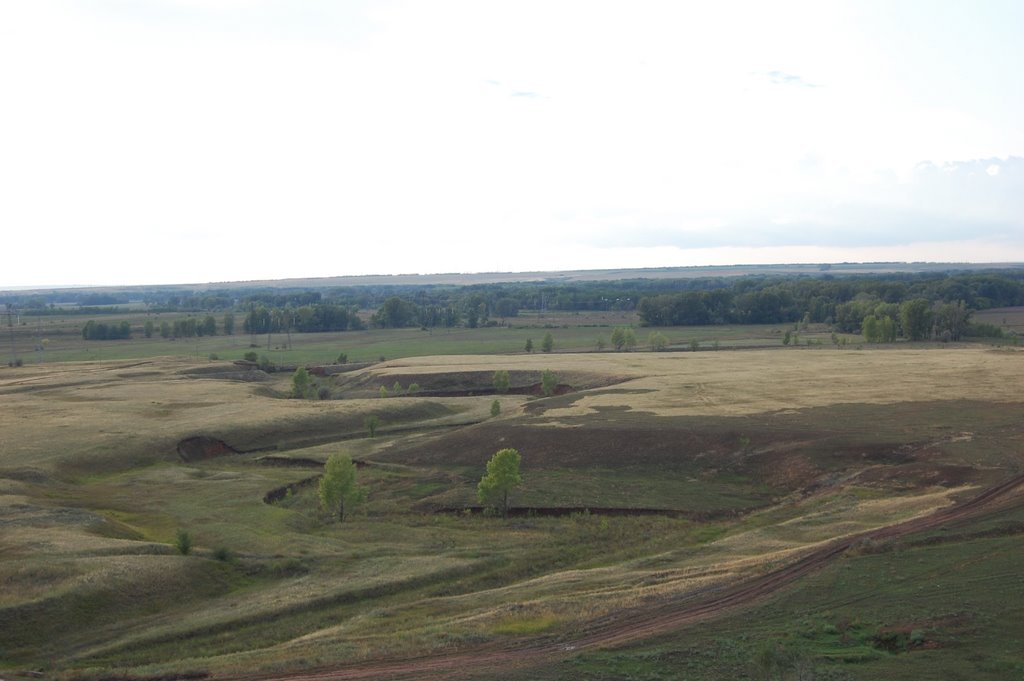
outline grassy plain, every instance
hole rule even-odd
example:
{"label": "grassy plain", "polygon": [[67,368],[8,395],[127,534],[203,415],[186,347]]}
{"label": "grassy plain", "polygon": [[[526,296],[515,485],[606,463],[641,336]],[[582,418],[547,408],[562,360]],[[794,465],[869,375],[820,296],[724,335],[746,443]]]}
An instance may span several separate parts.
{"label": "grassy plain", "polygon": [[[826,541],[945,508],[1020,470],[1023,354],[1011,348],[904,346],[885,348],[782,347],[775,328],[670,330],[680,350],[696,337],[721,339],[718,352],[521,352],[527,334],[539,345],[543,327],[347,333],[334,338],[295,337],[280,362],[328,362],[344,349],[353,361],[392,358],[322,379],[334,400],[286,400],[291,378],[206,359],[207,346],[195,358],[148,356],[171,342],[147,340],[101,346],[113,357],[91,362],[55,362],[56,346],[44,363],[0,370],[0,670],[16,678],[31,670],[59,678],[144,677],[207,674],[219,677],[325,668],[394,656],[552,641],[565,643],[564,662],[508,671],[526,678],[759,678],[755,660],[765,644],[797,649],[822,678],[940,677],[945,668],[968,678],[1011,678],[1022,673],[1011,652],[1022,641],[1019,509],[891,545],[865,547],[742,612],[727,612],[708,623],[609,650],[571,651],[572,641],[609,617],[691,599],[788,562]],[[510,519],[432,511],[475,503],[475,485],[493,451],[509,445],[521,450],[525,482],[513,501],[522,506],[591,508],[595,512]],[[359,471],[370,500],[355,518],[342,524],[321,522],[312,485],[296,486],[277,503],[264,503],[266,493],[317,475],[316,463],[337,450],[369,463]],[[510,371],[514,388],[531,386],[545,368],[555,371],[567,392],[547,399],[519,393],[500,396],[501,415],[490,417],[490,377],[497,368]],[[179,441],[197,434],[222,440],[239,453],[185,462],[176,451]],[[553,327],[557,350],[589,350],[607,327]],[[247,337],[213,338],[230,360],[248,349]],[[375,396],[396,383],[417,383],[432,395]],[[604,508],[671,510],[671,515],[606,515]],[[190,533],[196,548],[186,556],[173,548],[179,530]],[[381,422],[377,437],[369,437],[364,422],[373,415]],[[270,454],[298,461],[295,467],[267,464]]]}
{"label": "grassy plain", "polygon": [[[411,356],[503,354],[524,353],[527,339],[532,340],[537,355],[544,335],[551,332],[556,352],[594,351],[600,338],[608,345],[613,327],[638,325],[638,316],[633,312],[528,313],[497,321],[499,325],[472,329],[374,329],[329,333],[252,335],[241,333],[181,339],[143,336],[144,323],[151,320],[159,331],[160,324],[186,318],[181,314],[133,311],[129,314],[111,314],[26,317],[13,330],[13,340],[4,328],[0,345],[8,357],[18,356],[27,364],[74,361],[99,361],[171,356],[205,359],[214,354],[223,359],[241,359],[246,352],[254,351],[281,365],[331,363],[344,351],[351,362],[367,362]],[[786,325],[738,325],[707,327],[679,327],[659,329],[668,339],[670,349],[689,350],[694,340],[703,349],[781,345]],[[134,330],[130,340],[84,341],[80,333],[87,320],[115,324],[127,319]],[[801,340],[831,344],[831,335],[824,325],[812,325]],[[649,330],[635,329],[639,349],[646,347]],[[859,336],[849,335],[847,340],[857,343]]]}

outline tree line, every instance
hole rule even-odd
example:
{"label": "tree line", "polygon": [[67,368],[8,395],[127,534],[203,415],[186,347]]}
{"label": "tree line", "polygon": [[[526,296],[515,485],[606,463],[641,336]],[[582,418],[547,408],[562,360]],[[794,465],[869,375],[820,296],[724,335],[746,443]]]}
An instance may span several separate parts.
{"label": "tree line", "polygon": [[251,304],[243,320],[243,329],[246,333],[255,334],[276,333],[293,331],[298,332],[330,332],[352,330],[362,330],[365,326],[355,310],[341,305],[323,304],[310,304],[299,307],[272,307]]}
{"label": "tree line", "polygon": [[[995,270],[980,272],[865,275],[772,275],[579,282],[521,282],[463,286],[439,285],[385,285],[338,287],[322,290],[252,290],[232,301],[228,311],[240,314],[245,333],[316,332],[358,330],[367,326],[359,310],[373,310],[368,323],[378,328],[491,326],[527,311],[541,313],[598,310],[636,310],[644,326],[682,326],[736,324],[775,324],[807,321],[832,324],[839,332],[860,333],[866,321],[871,335],[892,336],[889,320],[901,334],[902,313],[898,308],[908,301],[922,299],[932,307],[932,324],[939,320],[940,331],[956,338],[963,325],[953,310],[942,305],[963,305],[967,311],[1024,304],[1024,270]],[[228,303],[224,293],[205,294],[189,293],[188,304],[210,304],[213,311]],[[204,326],[170,330],[173,337],[217,333]],[[178,292],[165,303],[185,303],[186,294]]]}
{"label": "tree line", "polygon": [[[997,274],[927,275],[893,275],[864,277],[783,279],[762,277],[750,277],[733,280],[727,287],[711,290],[693,290],[643,297],[636,308],[643,324],[651,326],[687,326],[698,325],[791,323],[803,320],[833,324],[842,332],[860,332],[867,318],[873,316],[881,323],[887,318],[898,324],[903,318],[902,305],[911,301],[923,301],[914,304],[933,308],[929,322],[940,321],[943,328],[955,336],[964,331],[963,312],[998,307],[1024,305],[1024,273],[1015,271]],[[909,333],[916,336],[918,332],[915,325]]]}

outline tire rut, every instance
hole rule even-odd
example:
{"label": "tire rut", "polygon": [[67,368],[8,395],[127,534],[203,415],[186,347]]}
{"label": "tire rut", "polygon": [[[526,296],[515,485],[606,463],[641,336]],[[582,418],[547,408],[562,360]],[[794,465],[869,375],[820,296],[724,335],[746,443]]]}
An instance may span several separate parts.
{"label": "tire rut", "polygon": [[340,681],[344,679],[431,679],[480,678],[513,668],[552,663],[589,649],[613,647],[653,637],[748,606],[823,568],[860,542],[867,540],[892,539],[957,523],[1021,501],[1011,494],[1024,485],[1024,473],[988,489],[966,501],[917,518],[833,540],[783,567],[729,586],[707,590],[649,608],[640,608],[604,618],[593,623],[577,638],[568,641],[475,646],[448,653],[436,653],[415,657],[384,659],[326,670],[287,675],[245,676],[266,681]]}

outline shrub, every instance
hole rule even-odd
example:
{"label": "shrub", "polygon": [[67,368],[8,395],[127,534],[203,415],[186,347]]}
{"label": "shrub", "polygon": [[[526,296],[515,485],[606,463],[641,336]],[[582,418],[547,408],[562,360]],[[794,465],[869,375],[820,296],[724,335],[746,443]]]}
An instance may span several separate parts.
{"label": "shrub", "polygon": [[558,381],[557,376],[552,371],[545,369],[542,373],[541,379],[543,395],[548,396],[553,395],[557,387]]}
{"label": "shrub", "polygon": [[317,392],[318,399],[323,400],[328,400],[331,396],[331,392],[329,388],[325,386],[321,386]]}
{"label": "shrub", "polygon": [[497,393],[507,393],[510,388],[510,376],[508,370],[496,370],[493,376],[492,383]]}
{"label": "shrub", "polygon": [[181,555],[187,555],[191,552],[193,545],[192,539],[189,533],[183,530],[179,530],[176,537],[175,543],[175,547]]}
{"label": "shrub", "polygon": [[343,352],[337,356],[336,363],[341,364],[347,364],[348,359],[347,353]]}
{"label": "shrub", "polygon": [[492,401],[490,409],[490,413],[493,418],[499,415],[501,410],[500,402],[496,399]]}
{"label": "shrub", "polygon": [[985,323],[976,322],[969,325],[966,335],[973,337],[1002,338],[1004,334],[1002,329],[996,325]]}
{"label": "shrub", "polygon": [[251,362],[257,362],[259,358],[258,354],[254,351],[248,351],[243,356],[244,360]]}

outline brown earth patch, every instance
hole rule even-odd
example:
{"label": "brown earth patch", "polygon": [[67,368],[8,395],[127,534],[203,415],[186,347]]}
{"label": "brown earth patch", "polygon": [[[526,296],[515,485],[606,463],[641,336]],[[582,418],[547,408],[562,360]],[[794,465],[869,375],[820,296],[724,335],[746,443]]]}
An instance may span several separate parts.
{"label": "brown earth patch", "polygon": [[221,440],[207,436],[195,436],[181,440],[177,446],[178,455],[185,462],[201,461],[228,455],[239,454],[240,452]]}
{"label": "brown earth patch", "polygon": [[980,476],[978,469],[961,465],[949,465],[919,462],[896,466],[876,466],[865,469],[856,476],[855,483],[884,483],[902,488],[913,489],[935,486],[951,488],[958,487],[977,482]]}

